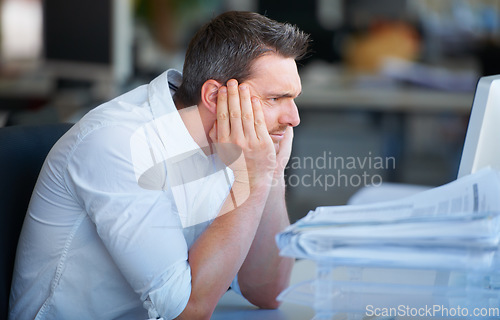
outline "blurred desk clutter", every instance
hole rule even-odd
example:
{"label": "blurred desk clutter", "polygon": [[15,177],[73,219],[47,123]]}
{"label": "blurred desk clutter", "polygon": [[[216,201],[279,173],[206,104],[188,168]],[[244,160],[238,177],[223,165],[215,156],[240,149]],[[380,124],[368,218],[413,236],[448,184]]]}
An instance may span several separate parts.
{"label": "blurred desk clutter", "polygon": [[[428,77],[437,84],[433,87],[431,82],[423,83],[423,76],[410,82],[414,76],[413,69],[420,66],[407,62],[391,59],[393,67],[389,67],[389,61],[385,70],[379,74],[368,74],[352,72],[344,66],[319,62],[310,64],[303,68],[301,73],[303,85],[303,93],[297,99],[297,103],[305,108],[338,109],[355,109],[369,111],[423,113],[441,113],[446,112],[469,115],[474,91],[479,75],[472,70],[465,70],[460,73],[463,79],[455,88],[450,85],[450,79],[457,81],[456,72],[442,68],[438,69],[427,68],[427,73],[439,74],[443,81],[439,82],[440,77]],[[451,86],[445,89],[444,85]]]}
{"label": "blurred desk clutter", "polygon": [[[401,69],[399,77],[378,73],[358,73],[345,65],[315,61],[301,67],[302,93],[296,100],[301,117],[301,125],[297,127],[292,159],[322,158],[326,154],[326,160],[357,158],[382,159],[393,159],[392,165],[378,168],[357,165],[350,168],[340,165],[325,168],[291,164],[288,173],[288,177],[298,178],[335,175],[336,185],[330,188],[320,184],[304,187],[300,183],[290,184],[290,203],[292,221],[313,207],[320,205],[342,205],[364,184],[349,183],[339,184],[344,174],[348,180],[367,174],[371,177],[379,177],[385,182],[400,182],[430,186],[437,186],[455,179],[473,99],[477,73],[473,63],[469,61],[452,63],[448,62],[449,67],[430,68],[426,66],[425,72],[439,73],[446,79],[455,78],[456,73],[464,76],[461,87],[448,89],[436,88],[413,81],[402,79],[402,72],[410,69]],[[407,72],[409,78],[413,73]]]}

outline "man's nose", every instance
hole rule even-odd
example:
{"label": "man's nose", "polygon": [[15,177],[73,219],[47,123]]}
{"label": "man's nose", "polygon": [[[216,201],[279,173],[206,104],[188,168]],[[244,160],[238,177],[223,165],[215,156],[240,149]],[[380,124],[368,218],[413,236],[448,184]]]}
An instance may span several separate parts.
{"label": "man's nose", "polygon": [[280,123],[289,125],[289,126],[293,127],[298,126],[300,122],[300,118],[297,106],[293,100],[292,99],[289,103],[284,106],[285,107],[281,115],[280,119]]}

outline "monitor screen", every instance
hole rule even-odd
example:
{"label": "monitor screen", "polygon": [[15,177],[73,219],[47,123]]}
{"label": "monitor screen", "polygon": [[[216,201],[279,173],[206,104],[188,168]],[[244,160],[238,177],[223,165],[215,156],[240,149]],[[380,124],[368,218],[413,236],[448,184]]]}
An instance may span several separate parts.
{"label": "monitor screen", "polygon": [[458,174],[458,178],[475,172],[482,168],[489,166],[500,171],[500,152],[498,148],[500,139],[500,75],[481,77],[478,82],[473,103],[468,127],[461,160]]}
{"label": "monitor screen", "polygon": [[43,58],[46,66],[58,77],[74,79],[84,79],[94,81],[105,81],[118,82],[129,76],[131,69],[131,48],[132,30],[131,5],[129,1],[115,0],[94,0],[78,1],[56,0],[44,0],[42,5],[43,17]]}
{"label": "monitor screen", "polygon": [[48,0],[43,1],[44,29],[43,27],[44,47],[44,55],[47,60],[54,60],[72,62],[80,62],[93,63],[107,65],[111,64],[112,44],[112,14],[110,1],[96,0],[77,1],[57,0]]}

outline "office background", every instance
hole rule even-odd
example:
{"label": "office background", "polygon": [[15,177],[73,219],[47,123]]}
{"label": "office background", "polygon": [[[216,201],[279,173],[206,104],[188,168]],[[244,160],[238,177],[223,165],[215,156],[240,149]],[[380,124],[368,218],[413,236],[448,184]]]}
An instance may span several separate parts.
{"label": "office background", "polygon": [[249,10],[259,12],[277,20],[295,24],[312,35],[312,53],[298,65],[304,92],[297,100],[302,121],[295,131],[294,149],[287,173],[289,211],[293,222],[317,206],[345,204],[358,189],[369,183],[402,183],[437,186],[455,179],[476,83],[480,76],[500,73],[498,58],[500,51],[499,26],[500,0],[317,0],[313,1],[287,0],[89,0],[85,1],[49,0],[2,0],[0,10],[0,126],[38,123],[75,122],[89,110],[103,102],[138,85],[147,83],[168,68],[182,69],[183,57],[189,39],[198,28],[212,17],[227,10]]}

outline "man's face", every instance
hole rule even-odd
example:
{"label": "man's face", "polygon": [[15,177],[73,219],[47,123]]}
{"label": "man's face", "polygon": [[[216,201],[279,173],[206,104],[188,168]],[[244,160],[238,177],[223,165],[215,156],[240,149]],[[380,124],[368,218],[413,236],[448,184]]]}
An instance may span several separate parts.
{"label": "man's face", "polygon": [[251,95],[260,98],[268,130],[278,152],[280,141],[283,139],[285,130],[290,126],[293,127],[297,126],[300,122],[297,106],[295,104],[294,100],[301,92],[302,88],[295,60],[292,58],[285,58],[275,54],[267,54],[256,59],[252,66],[251,73],[251,78],[244,82],[249,85]]}

